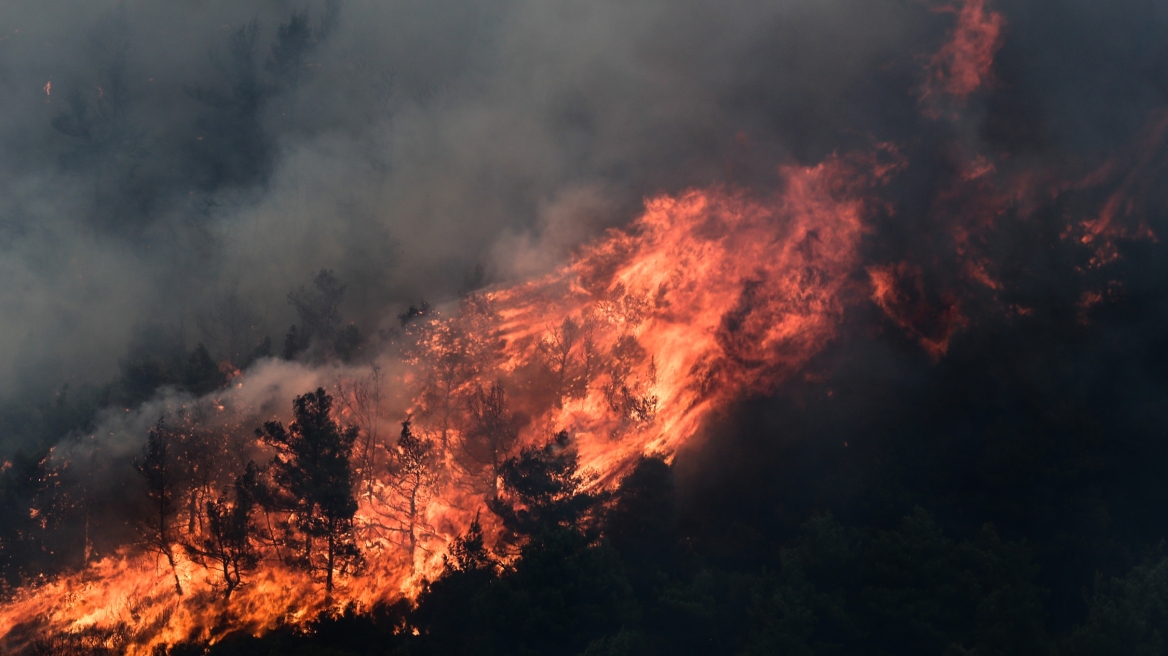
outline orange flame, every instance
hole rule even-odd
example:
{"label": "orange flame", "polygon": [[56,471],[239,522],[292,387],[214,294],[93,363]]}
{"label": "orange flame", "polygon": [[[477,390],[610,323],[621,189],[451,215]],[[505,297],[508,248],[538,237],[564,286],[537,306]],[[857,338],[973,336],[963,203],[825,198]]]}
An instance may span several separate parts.
{"label": "orange flame", "polygon": [[932,57],[927,70],[928,77],[921,95],[922,102],[934,97],[938,92],[945,92],[959,105],[963,105],[970,96],[992,78],[991,70],[995,54],[1002,44],[1002,30],[1005,24],[1004,18],[999,12],[986,10],[985,0],[965,0],[957,6],[946,6],[937,10],[956,13],[957,23],[944,46]]}
{"label": "orange flame", "polygon": [[[456,442],[463,427],[454,421],[441,428],[433,398],[425,396],[426,372],[442,354],[435,350],[474,351],[474,340],[494,350],[490,366],[474,370],[475,385],[501,379],[527,421],[521,426],[520,443],[545,439],[553,431],[570,430],[583,466],[596,473],[601,484],[611,480],[644,453],[671,454],[697,431],[706,414],[742,392],[762,391],[795,373],[834,337],[871,209],[870,191],[898,169],[895,153],[885,146],[880,157],[834,157],[816,167],[782,167],[785,190],[769,203],[723,189],[697,190],[647,201],[645,213],[626,229],[610,231],[567,266],[539,280],[473,297],[462,316],[429,319],[422,324],[422,345],[398,384],[415,391],[412,406],[420,429]],[[130,654],[148,654],[154,645],[189,639],[213,639],[228,630],[260,631],[354,601],[368,606],[382,598],[414,594],[422,577],[438,573],[446,543],[465,528],[482,505],[482,495],[448,483],[429,499],[420,522],[426,526],[414,564],[405,559],[400,536],[381,528],[386,509],[377,506],[386,481],[374,480],[357,517],[368,565],[360,575],[343,575],[331,601],[323,598],[319,583],[271,558],[226,603],[215,591],[212,574],[185,558],[177,559],[177,574],[188,594],[177,597],[170,565],[130,548],[90,564],[84,570],[20,591],[0,611],[0,634],[8,647],[17,647],[40,635],[84,632]]]}

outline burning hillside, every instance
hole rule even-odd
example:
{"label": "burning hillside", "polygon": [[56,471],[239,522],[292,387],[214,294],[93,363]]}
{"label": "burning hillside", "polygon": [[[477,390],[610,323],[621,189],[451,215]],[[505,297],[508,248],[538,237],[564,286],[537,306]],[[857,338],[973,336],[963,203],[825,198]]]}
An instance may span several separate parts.
{"label": "burning hillside", "polygon": [[[756,154],[747,133],[737,130],[725,164],[752,169],[724,180],[662,184],[647,174],[642,209],[573,237],[562,263],[528,279],[490,281],[482,266],[455,300],[400,309],[360,284],[347,288],[329,267],[287,297],[298,318],[278,350],[259,336],[260,314],[234,290],[195,323],[222,346],[161,349],[124,361],[119,385],[105,388],[87,419],[67,422],[36,457],[16,455],[3,464],[6,499],[19,499],[0,545],[9,584],[0,607],[0,651],[23,654],[201,654],[275,636],[344,642],[344,625],[388,640],[378,653],[458,653],[480,636],[485,653],[654,654],[702,644],[713,653],[830,653],[836,646],[912,644],[883,625],[918,625],[881,616],[918,592],[926,598],[912,613],[948,653],[973,653],[1023,633],[1041,644],[1044,630],[1022,627],[1042,597],[1013,505],[994,513],[960,501],[968,489],[995,488],[1014,474],[993,469],[930,489],[932,453],[959,472],[977,440],[1006,442],[1013,423],[949,430],[892,375],[856,374],[856,361],[884,362],[906,380],[1013,369],[1000,353],[980,364],[967,345],[1043,329],[1069,344],[1089,344],[1099,317],[1141,293],[1139,271],[1158,246],[1167,114],[1155,107],[1107,151],[1068,148],[1054,157],[1003,127],[1000,100],[1021,75],[1009,11],[981,0],[913,8],[932,48],[879,64],[865,84],[895,88],[894,127],[857,128],[824,144]],[[213,62],[220,81],[183,87],[200,109],[186,178],[134,206],[120,196],[141,180],[135,167],[113,170],[140,152],[122,106],[125,63],[117,54],[95,100],[79,92],[51,125],[120,180],[95,177],[92,230],[175,195],[208,220],[174,224],[193,243],[233,232],[206,217],[251,212],[276,170],[302,195],[296,152],[256,127],[276,124],[298,138],[319,129],[295,100],[339,24],[339,2],[314,15],[301,10],[279,26],[262,67],[258,21],[235,27]],[[790,410],[774,444],[754,445],[761,464],[807,424],[826,436],[846,424],[845,439],[806,438],[792,455],[831,448],[832,468],[862,456],[872,471],[908,472],[859,502],[838,502],[817,483],[769,500],[751,489],[712,513],[695,497],[720,458],[749,473],[755,451],[725,455],[716,429],[760,399]],[[1098,444],[1062,414],[1005,385],[1009,421],[1067,428],[1068,444]],[[888,414],[928,435],[879,439],[882,389],[855,390],[873,379],[888,382]],[[313,251],[377,249],[375,239],[355,228]],[[1037,550],[1054,571],[1085,546],[1050,539]],[[673,486],[674,462],[689,454],[688,525]],[[1043,491],[1074,477],[1092,458],[1067,455]],[[947,378],[937,408],[982,399]],[[372,65],[343,48],[329,55],[355,75]],[[570,132],[598,130],[596,122],[559,107]],[[364,324],[341,318],[345,298],[363,304]],[[871,523],[860,530],[835,524],[834,509]],[[736,634],[726,630],[729,615],[763,619]],[[1106,504],[1084,502],[1082,513],[1108,524]],[[144,253],[165,230],[141,226]],[[801,504],[795,538],[784,504]],[[1093,614],[1075,637],[1107,624]],[[815,592],[835,584],[863,592]],[[380,277],[354,265],[355,279]],[[978,605],[981,593],[1006,601]],[[70,406],[62,387],[56,412]]]}
{"label": "burning hillside", "polygon": [[[132,549],[103,559],[72,575],[21,592],[5,609],[4,630],[11,642],[46,633],[90,631],[145,654],[156,645],[247,627],[257,631],[355,601],[368,607],[378,600],[409,593],[420,577],[438,573],[449,541],[463,533],[496,491],[500,464],[520,448],[567,430],[582,465],[604,486],[622,477],[643,455],[670,454],[698,429],[708,413],[743,393],[760,392],[795,374],[832,338],[845,304],[863,295],[856,279],[858,250],[878,187],[899,169],[895,151],[886,148],[866,157],[840,157],[811,168],[783,167],[783,191],[774,200],[752,200],[743,194],[713,190],[651,200],[640,218],[583,250],[572,264],[538,281],[466,297],[449,319],[426,311],[406,322],[410,340],[400,375],[339,379],[337,419],[362,427],[357,457],[359,509],[352,523],[367,564],[354,577],[343,571],[332,599],[324,598],[310,574],[283,565],[265,516],[255,540],[274,546],[259,556],[262,565],[225,596],[223,577],[182,550],[207,532],[205,504],[235,475],[223,463],[267,456],[262,444],[239,444],[231,426],[155,429],[177,451],[185,443],[202,443],[188,454],[170,453],[175,480],[173,520],[174,532],[145,553]],[[428,473],[403,489],[400,451],[385,402],[387,387],[416,390],[404,414],[433,451]],[[203,401],[244,414],[235,397],[266,377],[259,374]],[[402,510],[403,493],[415,506]]]}

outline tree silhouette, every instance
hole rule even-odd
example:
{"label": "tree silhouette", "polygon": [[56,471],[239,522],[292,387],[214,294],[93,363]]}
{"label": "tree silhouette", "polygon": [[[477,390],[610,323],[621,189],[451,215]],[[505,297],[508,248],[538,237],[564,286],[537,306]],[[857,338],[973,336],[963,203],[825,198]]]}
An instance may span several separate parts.
{"label": "tree silhouette", "polygon": [[506,492],[506,498],[488,499],[488,507],[499,516],[508,529],[522,535],[533,536],[545,531],[560,528],[588,534],[592,511],[607,498],[607,494],[588,490],[589,475],[579,472],[577,455],[571,447],[568,433],[564,431],[542,446],[526,448],[517,456],[506,460],[500,467],[500,477]]}
{"label": "tree silhouette", "polygon": [[[352,350],[361,342],[360,336],[346,335],[342,328],[342,318],[340,307],[346,288],[336,277],[332,270],[322,268],[314,277],[311,289],[302,286],[288,295],[288,302],[295,307],[300,320],[299,330],[295,325],[290,329],[285,346],[285,357],[290,359],[315,343],[334,351],[338,341]],[[355,339],[357,345],[348,344]]]}
{"label": "tree silhouette", "polygon": [[518,437],[517,418],[510,412],[502,383],[497,381],[485,390],[479,385],[470,395],[468,406],[470,418],[469,428],[462,437],[457,460],[460,467],[475,480],[486,483],[484,487],[489,499],[495,499],[498,495],[498,485],[501,466]]}
{"label": "tree silhouette", "polygon": [[350,380],[341,380],[337,381],[338,402],[359,427],[361,435],[357,444],[355,457],[360,485],[361,494],[371,501],[374,496],[374,485],[379,467],[379,453],[383,445],[379,436],[379,430],[381,415],[383,379],[384,375],[377,364],[373,364],[367,377]]}
{"label": "tree silhouette", "polygon": [[426,506],[438,481],[438,454],[434,441],[416,436],[411,429],[411,423],[405,420],[402,424],[401,434],[395,448],[391,450],[393,460],[389,483],[394,493],[389,505],[400,526],[399,530],[405,534],[412,568],[421,531],[424,527]]}
{"label": "tree silhouette", "polygon": [[139,527],[145,548],[166,557],[174,576],[176,593],[182,595],[182,589],[175,560],[174,547],[178,540],[176,493],[176,479],[173,460],[169,449],[174,436],[166,428],[162,419],[150,431],[141,458],[134,462],[135,468],[146,481],[149,504],[148,509]]}
{"label": "tree silhouette", "polygon": [[225,185],[254,183],[266,178],[272,158],[272,145],[261,124],[261,111],[275,90],[262,76],[257,63],[257,42],[260,30],[259,22],[254,20],[232,33],[228,40],[225,57],[212,55],[212,64],[219,77],[218,84],[186,88],[188,95],[203,104],[208,110],[198,121],[198,136],[193,144],[194,154],[200,170],[196,173],[202,185],[209,190]]}
{"label": "tree silhouette", "polygon": [[423,302],[419,308],[413,306],[399,317],[414,342],[407,351],[407,358],[421,365],[421,394],[424,410],[423,416],[435,425],[441,436],[440,443],[444,451],[449,449],[451,432],[460,422],[465,402],[474,392],[473,382],[488,376],[501,359],[497,316],[488,297],[471,294],[461,299],[457,316],[448,320],[432,320],[429,306]]}
{"label": "tree silhouette", "polygon": [[207,530],[201,539],[184,546],[194,561],[206,567],[217,569],[221,574],[224,586],[224,597],[229,600],[232,592],[242,584],[244,573],[257,567],[259,555],[253,545],[252,539],[255,529],[251,518],[256,504],[256,490],[258,483],[258,469],[253,462],[249,462],[243,474],[236,478],[233,487],[234,498],[230,501],[222,497],[206,504]]}
{"label": "tree silhouette", "polygon": [[297,544],[299,553],[293,562],[305,570],[325,573],[326,591],[331,592],[334,585],[334,573],[358,564],[361,555],[353,538],[353,518],[357,509],[350,459],[358,434],[356,426],[341,427],[331,416],[333,399],[323,388],[297,397],[293,401],[294,420],[287,428],[279,421],[269,421],[256,431],[258,437],[277,451],[270,467],[276,487],[264,500],[276,510],[288,513],[298,536],[290,536],[290,540]]}

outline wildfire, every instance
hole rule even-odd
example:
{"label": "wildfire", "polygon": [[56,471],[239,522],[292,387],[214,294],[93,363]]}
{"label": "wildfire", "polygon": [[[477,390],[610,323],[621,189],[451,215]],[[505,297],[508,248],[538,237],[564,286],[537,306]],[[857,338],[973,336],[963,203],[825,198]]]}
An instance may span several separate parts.
{"label": "wildfire", "polygon": [[[877,157],[836,157],[814,167],[783,167],[784,191],[772,200],[757,200],[730,189],[696,190],[648,201],[644,214],[626,229],[611,231],[566,266],[540,280],[467,298],[459,313],[449,318],[426,313],[410,325],[414,346],[407,352],[405,372],[393,382],[414,393],[409,410],[420,432],[444,443],[446,471],[459,469],[455,446],[465,440],[471,415],[465,400],[493,384],[506,391],[518,444],[546,439],[553,431],[569,430],[584,466],[597,474],[600,485],[614,478],[643,453],[670,454],[697,430],[707,412],[744,391],[761,391],[797,371],[834,336],[872,204],[868,194],[897,170],[896,153],[886,146]],[[331,600],[321,596],[319,582],[270,558],[227,602],[217,592],[213,574],[177,553],[173,574],[165,558],[130,550],[99,560],[79,572],[21,592],[0,613],[0,633],[14,646],[40,633],[85,632],[131,653],[149,653],[154,645],[192,638],[212,638],[227,629],[259,631],[351,602],[370,605],[380,599],[414,592],[420,578],[437,572],[446,543],[466,528],[491,492],[458,484],[454,472],[436,486],[410,530],[412,558],[406,556],[402,527],[387,523],[390,484],[373,460],[363,463],[367,482],[356,521],[367,567],[357,576],[343,575]],[[376,434],[379,419],[360,416],[371,400],[342,385],[346,417]],[[246,382],[223,393],[227,398],[247,387]],[[231,402],[217,399],[214,414]],[[176,596],[175,583],[188,592]]]}
{"label": "wildfire", "polygon": [[[641,216],[581,249],[571,262],[543,278],[470,295],[449,313],[416,307],[402,317],[401,353],[382,357],[366,378],[348,370],[335,385],[338,418],[361,429],[353,453],[358,505],[353,527],[364,565],[339,572],[333,594],[323,595],[319,578],[288,565],[274,538],[247,579],[224,595],[222,581],[191,552],[126,548],[74,572],[18,591],[0,608],[0,647],[19,650],[41,636],[70,634],[130,654],[150,654],[156,646],[190,639],[213,640],[235,630],[258,632],[347,606],[415,595],[425,579],[439,573],[447,545],[479,516],[490,539],[501,530],[482,509],[498,492],[497,460],[565,430],[595,485],[610,486],[644,454],[672,456],[712,412],[744,394],[764,393],[797,374],[835,338],[847,307],[870,301],[936,360],[945,354],[956,332],[968,324],[958,290],[934,291],[921,264],[902,260],[873,265],[860,255],[875,214],[893,212],[879,190],[907,165],[896,146],[878,143],[870,152],[830,156],[817,165],[780,167],[781,190],[767,198],[720,186],[649,199]],[[951,187],[939,193],[929,211],[951,224],[951,245],[965,280],[995,294],[1004,287],[977,244],[1009,207],[1024,215],[1028,207],[1073,187],[1045,181],[1056,176],[1001,172],[1002,163],[978,154],[959,167]],[[944,93],[960,105],[988,80],[1005,21],[981,0],[969,0],[948,10],[958,17],[949,41],[930,61],[922,103]],[[261,410],[244,407],[253,387],[265,385],[264,370],[282,366],[269,359],[242,373],[226,361],[217,368],[230,384],[202,404],[219,434],[211,461],[267,460],[272,450],[251,436]],[[1064,233],[1098,249],[1097,263],[1113,260],[1116,238],[1151,235],[1147,228],[1124,228],[1121,221],[1136,214],[1126,198],[1149,180],[1168,127],[1167,114],[1156,116],[1127,175],[1096,217],[1072,226]],[[224,481],[206,474],[183,516],[194,536],[206,534],[199,508]],[[1112,161],[1078,186],[1095,188],[1125,168]],[[1084,313],[1106,296],[1091,291],[1080,302]],[[263,517],[259,529],[273,535],[272,518]],[[1025,316],[1033,310],[1015,305],[1008,311]]]}

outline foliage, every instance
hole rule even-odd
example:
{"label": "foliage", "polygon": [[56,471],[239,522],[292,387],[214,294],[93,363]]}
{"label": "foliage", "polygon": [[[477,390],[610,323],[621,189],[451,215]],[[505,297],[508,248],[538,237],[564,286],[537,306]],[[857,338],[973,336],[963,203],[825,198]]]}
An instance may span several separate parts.
{"label": "foliage", "polygon": [[[255,431],[258,437],[277,451],[269,467],[275,487],[263,498],[268,507],[288,514],[291,518],[285,540],[296,549],[291,561],[306,570],[324,572],[327,591],[332,592],[335,571],[342,571],[359,563],[360,554],[353,537],[353,517],[358,507],[353,492],[353,477],[350,460],[358,432],[356,427],[342,427],[331,417],[333,398],[320,388],[315,392],[296,397],[293,402],[294,421],[286,428],[279,421],[269,421]],[[316,540],[324,540],[324,548],[317,546]]]}
{"label": "foliage", "polygon": [[252,541],[257,528],[253,525],[252,515],[256,505],[256,494],[258,483],[258,469],[253,462],[249,462],[244,473],[237,478],[233,485],[234,499],[221,498],[206,503],[207,528],[204,537],[183,545],[194,561],[221,573],[225,599],[229,599],[233,591],[243,583],[243,575],[256,567],[260,556]]}
{"label": "foliage", "polygon": [[590,481],[587,475],[579,472],[576,452],[571,447],[568,433],[564,431],[542,446],[523,449],[519,455],[503,462],[499,470],[500,478],[507,493],[506,497],[488,500],[488,505],[501,519],[506,528],[520,535],[533,536],[545,531],[560,529],[587,532],[594,508],[605,499],[605,494],[587,489]]}

